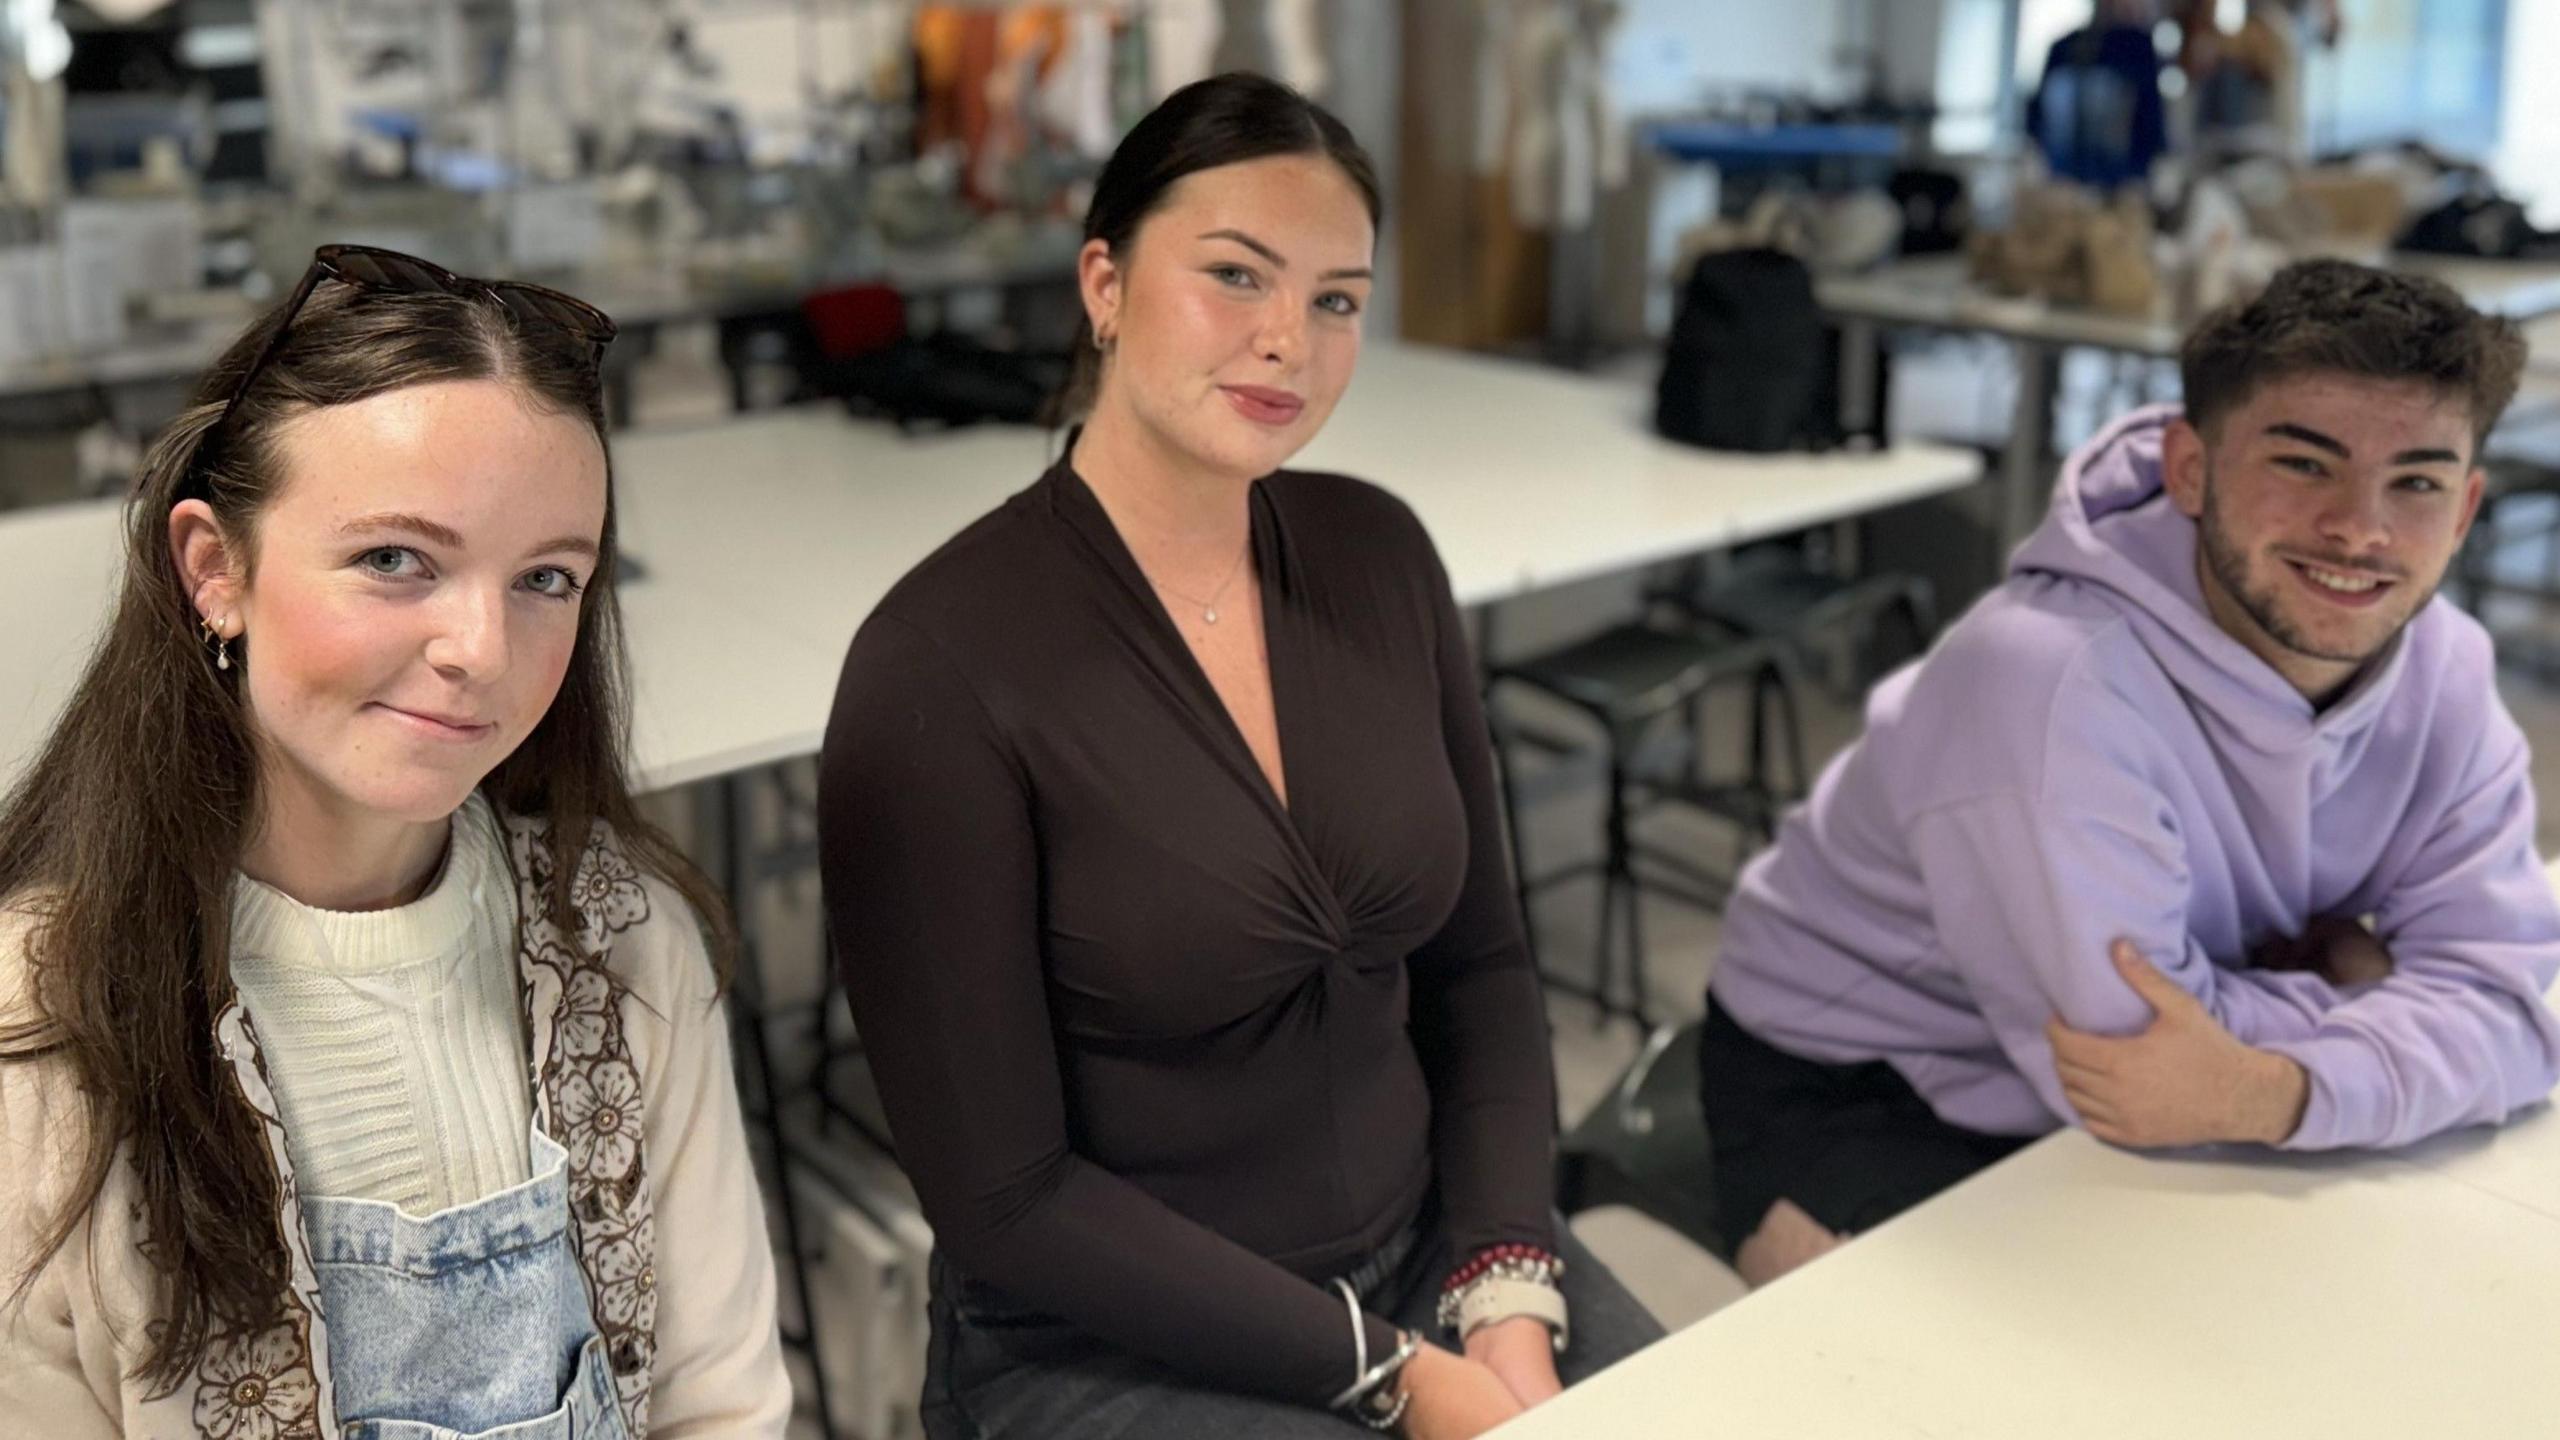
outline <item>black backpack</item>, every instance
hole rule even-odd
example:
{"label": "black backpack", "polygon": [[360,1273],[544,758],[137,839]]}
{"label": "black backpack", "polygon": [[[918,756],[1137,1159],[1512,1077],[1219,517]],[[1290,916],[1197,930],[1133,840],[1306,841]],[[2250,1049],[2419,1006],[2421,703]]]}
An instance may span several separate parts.
{"label": "black backpack", "polygon": [[1897,253],[1905,256],[1959,252],[1971,227],[1970,203],[1964,180],[1951,171],[1909,168],[1895,172],[1886,190],[1905,218]]}
{"label": "black backpack", "polygon": [[1833,382],[1823,319],[1806,266],[1794,256],[1772,249],[1748,249],[1706,254],[1697,261],[1683,288],[1657,388],[1656,427],[1667,438],[1712,449],[1769,452],[1828,443],[1830,425],[1819,402]]}
{"label": "black backpack", "polygon": [[2538,230],[2530,221],[2522,203],[2492,192],[2462,195],[2418,216],[2398,240],[2396,248],[2409,251],[2500,259],[2541,258],[2555,252],[2555,237]]}
{"label": "black backpack", "polygon": [[813,389],[843,398],[850,413],[891,418],[902,431],[959,427],[987,421],[1026,425],[1042,423],[1049,398],[1065,384],[1070,367],[1066,356],[999,350],[963,336],[939,333],[903,339],[885,348],[821,364],[813,378]]}

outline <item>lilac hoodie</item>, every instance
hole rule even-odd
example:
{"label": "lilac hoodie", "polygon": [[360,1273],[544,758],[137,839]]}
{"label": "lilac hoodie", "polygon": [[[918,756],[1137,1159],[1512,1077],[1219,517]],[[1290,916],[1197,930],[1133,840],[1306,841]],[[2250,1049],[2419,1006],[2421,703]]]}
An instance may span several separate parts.
{"label": "lilac hoodie", "polygon": [[[2108,962],[2109,939],[2126,935],[2244,1042],[2297,1059],[2311,1079],[2307,1108],[2289,1149],[2392,1146],[2466,1123],[2500,1121],[2560,1083],[2560,1025],[2542,999],[2560,967],[2560,911],[2534,852],[2535,808],[2524,738],[2494,692],[2490,641],[2476,621],[2436,598],[2324,714],[2208,617],[2195,576],[2196,530],[2161,489],[2162,437],[2177,411],[2158,407],[2121,418],[2067,463],[2048,518],[2013,558],[2009,578],[1952,626],[1926,660],[1885,679],[1870,696],[1865,736],[1831,765],[1770,850],[1749,866],[1728,912],[1712,996],[1747,1029],[1788,1052],[1835,1063],[1889,1061],[1947,1121],[1982,1132],[2033,1135],[2071,1121],[2042,1028],[2054,1013],[2080,1029],[2132,1034],[2151,1014]],[[2370,916],[2397,963],[2389,980],[2344,990],[2315,975],[2246,967],[2253,946],[2321,915]]]}

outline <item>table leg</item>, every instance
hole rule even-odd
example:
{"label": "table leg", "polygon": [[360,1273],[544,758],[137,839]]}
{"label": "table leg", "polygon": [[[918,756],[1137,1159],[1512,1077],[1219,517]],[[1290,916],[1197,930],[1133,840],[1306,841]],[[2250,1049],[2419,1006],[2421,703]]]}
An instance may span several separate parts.
{"label": "table leg", "polygon": [[742,1043],[735,1047],[735,1060],[751,1070],[760,1104],[748,1107],[748,1119],[759,1126],[772,1158],[775,1195],[788,1262],[787,1277],[800,1311],[801,1326],[783,1333],[784,1344],[803,1350],[808,1358],[818,1427],[822,1440],[834,1440],[836,1432],[827,1389],[824,1351],[809,1274],[810,1249],[804,1244],[798,1203],[793,1184],[794,1164],[781,1113],[783,1101],[770,1052],[768,996],[749,917],[753,869],[745,789],[750,776],[734,773],[708,781],[700,792],[696,814],[716,825],[719,837],[714,876],[735,913],[740,943],[739,970],[731,995],[732,1021]]}
{"label": "table leg", "polygon": [[1874,321],[1858,316],[1837,317],[1840,363],[1839,395],[1841,432],[1848,436],[1873,435],[1879,444],[1883,444],[1885,398],[1881,387],[1880,336]]}
{"label": "table leg", "polygon": [[1862,516],[1845,516],[1832,523],[1830,537],[1830,572],[1840,580],[1853,581],[1861,578],[1863,558],[1861,549],[1862,533],[1861,526]]}
{"label": "table leg", "polygon": [[1549,235],[1548,315],[1545,351],[1549,362],[1576,371],[1590,369],[1597,346],[1598,245],[1592,226],[1587,223],[1578,227],[1554,229]]}
{"label": "table leg", "polygon": [[1539,953],[1529,876],[1521,834],[1523,816],[1509,737],[1496,718],[1497,697],[1491,692],[1495,615],[1495,604],[1488,602],[1472,607],[1477,680],[1496,766],[1505,837],[1522,931],[1533,969],[1538,967]]}
{"label": "table leg", "polygon": [[2051,489],[2050,465],[2053,401],[2059,362],[2059,350],[2045,342],[2020,338],[2013,344],[2017,373],[2017,391],[2011,431],[2001,464],[1999,493],[1995,500],[1994,531],[2003,567],[2008,553],[2041,522]]}

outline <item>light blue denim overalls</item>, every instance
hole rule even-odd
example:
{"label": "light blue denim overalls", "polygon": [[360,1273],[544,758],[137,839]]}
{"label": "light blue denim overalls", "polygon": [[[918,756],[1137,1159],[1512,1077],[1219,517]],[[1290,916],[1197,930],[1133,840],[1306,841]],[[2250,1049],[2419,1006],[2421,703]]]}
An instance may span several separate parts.
{"label": "light blue denim overalls", "polygon": [[537,1127],[531,1133],[532,1178],[507,1190],[421,1218],[381,1201],[303,1196],[303,1227],[322,1304],[337,1411],[347,1440],[629,1440],[579,1264],[572,1248],[566,1151]]}

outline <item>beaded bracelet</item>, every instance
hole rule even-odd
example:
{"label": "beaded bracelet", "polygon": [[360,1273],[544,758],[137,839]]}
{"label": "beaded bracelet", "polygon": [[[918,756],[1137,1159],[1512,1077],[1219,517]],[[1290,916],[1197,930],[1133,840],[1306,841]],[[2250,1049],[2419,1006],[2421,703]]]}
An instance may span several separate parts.
{"label": "beaded bracelet", "polygon": [[1453,1273],[1443,1285],[1444,1294],[1465,1288],[1495,1264],[1510,1261],[1538,1264],[1548,1267],[1549,1280],[1562,1275],[1564,1268],[1562,1260],[1551,1252],[1539,1247],[1523,1244],[1501,1244],[1479,1251],[1468,1263]]}

